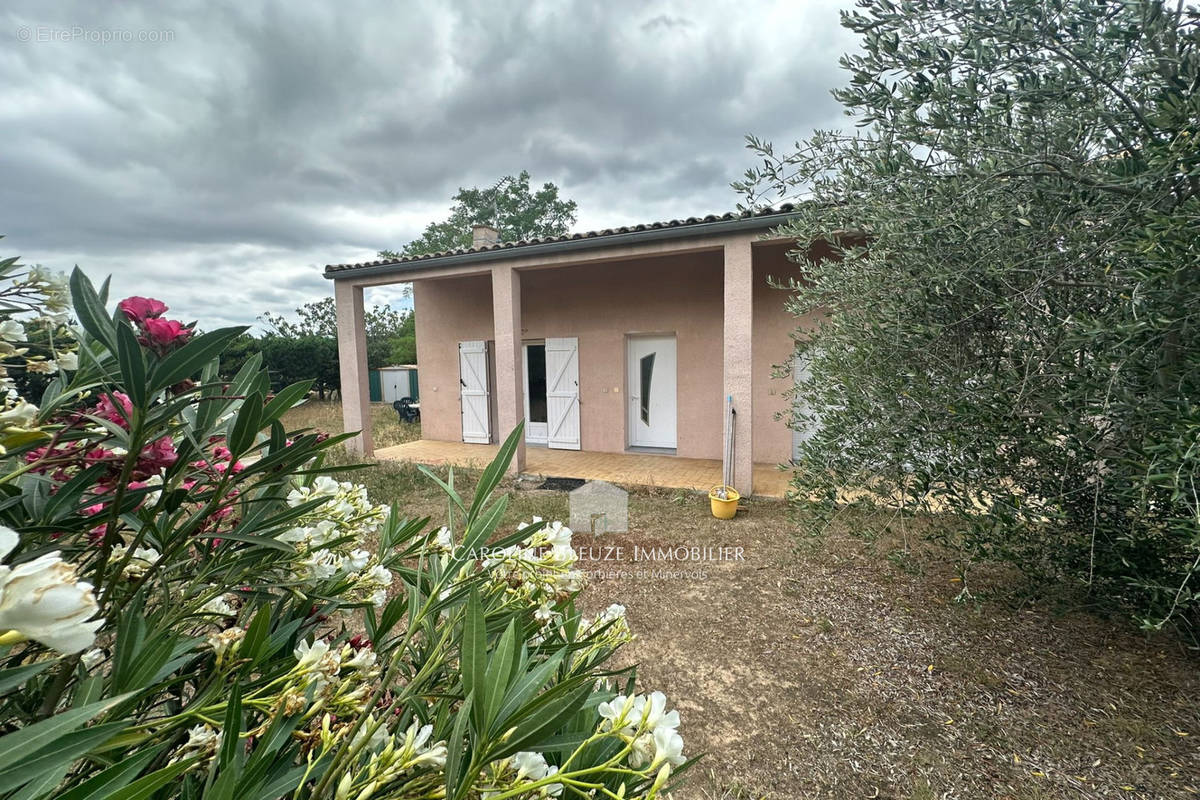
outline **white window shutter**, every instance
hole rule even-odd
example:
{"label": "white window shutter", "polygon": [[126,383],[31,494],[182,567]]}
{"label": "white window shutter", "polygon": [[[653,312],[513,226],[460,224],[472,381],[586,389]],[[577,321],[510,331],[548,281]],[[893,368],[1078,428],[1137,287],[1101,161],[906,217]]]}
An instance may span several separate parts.
{"label": "white window shutter", "polygon": [[462,421],[462,441],[470,443],[481,443],[485,444],[490,442],[490,424],[487,345],[487,341],[465,341],[459,343],[460,363],[460,390]]}
{"label": "white window shutter", "polygon": [[581,446],[580,425],[578,341],[575,337],[549,338],[545,340],[546,356],[547,394],[548,444],[549,448],[579,450]]}

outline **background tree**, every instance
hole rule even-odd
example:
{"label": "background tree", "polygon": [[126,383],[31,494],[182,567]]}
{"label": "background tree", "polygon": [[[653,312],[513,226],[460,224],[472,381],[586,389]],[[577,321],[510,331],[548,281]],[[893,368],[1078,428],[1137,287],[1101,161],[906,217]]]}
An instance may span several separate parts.
{"label": "background tree", "polygon": [[[279,314],[267,312],[260,317],[261,321],[280,336],[291,337],[314,336],[337,339],[336,302],[333,297],[325,297],[320,300],[307,303],[295,310],[296,319],[289,319]],[[364,313],[367,340],[384,340],[398,335],[411,312],[398,311],[385,304],[373,306]]]}
{"label": "background tree", "polygon": [[546,181],[538,191],[531,189],[529,172],[523,170],[518,176],[505,176],[490,187],[459,188],[447,219],[429,223],[421,236],[404,246],[400,251],[384,250],[379,253],[380,258],[397,258],[437,253],[471,246],[473,224],[490,224],[498,229],[501,241],[515,241],[537,237],[557,236],[567,233],[576,220],[577,205],[574,201],[559,198],[559,188],[553,183]]}
{"label": "background tree", "polygon": [[405,317],[398,330],[397,335],[390,339],[389,363],[395,365],[416,364],[415,314],[409,313]]}
{"label": "background tree", "polygon": [[1200,147],[1200,61],[1197,8],[1149,3],[937,0],[919,5],[874,0],[843,16],[843,24],[863,37],[861,53],[843,58],[851,83],[834,94],[863,127],[857,134],[820,133],[784,155],[751,138],[763,162],[739,185],[754,205],[765,195],[808,197],[789,233],[805,243],[822,238],[842,260],[819,259],[820,247],[796,254],[807,270],[805,283],[794,283],[793,311],[836,309],[813,335],[798,335],[799,352],[812,363],[811,378],[796,389],[796,424],[808,426],[819,409],[821,429],[802,448],[808,468],[797,479],[800,497],[820,496],[827,511],[840,487],[865,484],[903,499],[903,510],[939,507],[959,515],[947,538],[969,557],[1003,557],[1046,581],[1135,608],[1148,626],[1170,619],[1196,621],[1200,608],[1200,304]]}
{"label": "background tree", "polygon": [[[472,246],[472,224],[491,224],[498,229],[502,242],[567,234],[576,220],[577,204],[572,200],[560,198],[559,189],[553,182],[546,182],[536,192],[531,188],[529,172],[523,170],[518,176],[505,176],[489,187],[460,188],[454,197],[449,217],[444,220],[429,223],[421,235],[398,251],[382,250],[378,254],[382,260],[433,254]],[[415,317],[410,311],[400,323],[399,332],[392,337],[387,359],[390,364],[416,364]],[[327,326],[333,315],[331,299],[328,308],[308,309],[305,313]],[[368,319],[368,343],[371,339],[371,323]],[[405,285],[406,295],[412,285]]]}
{"label": "background tree", "polygon": [[[296,310],[294,320],[268,311],[259,318],[271,330],[252,345],[235,342],[233,360],[246,357],[249,352],[261,352],[272,378],[280,387],[302,380],[313,380],[313,388],[322,400],[339,385],[339,370],[335,300],[330,297],[305,304]],[[401,355],[410,345],[415,356],[412,313],[394,310],[388,305],[377,305],[365,311],[368,369],[374,369],[394,363],[393,353],[399,346]]]}

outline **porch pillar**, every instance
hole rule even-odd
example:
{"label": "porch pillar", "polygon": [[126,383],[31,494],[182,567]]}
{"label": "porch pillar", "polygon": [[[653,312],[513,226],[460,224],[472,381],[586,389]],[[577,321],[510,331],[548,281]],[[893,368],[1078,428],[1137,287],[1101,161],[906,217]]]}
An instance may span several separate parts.
{"label": "porch pillar", "polygon": [[[524,397],[522,381],[521,302],[521,288],[520,273],[507,264],[492,267],[492,282],[496,378],[497,440],[503,442],[519,423],[524,421]],[[524,471],[526,454],[524,436],[518,443],[514,459],[507,469],[511,475]]]}
{"label": "porch pillar", "polygon": [[734,430],[733,485],[743,497],[753,493],[753,424],[752,358],[753,304],[753,276],[751,236],[727,240],[724,246],[723,341],[724,367],[724,395],[732,397],[732,404],[735,411]]}
{"label": "porch pillar", "polygon": [[364,312],[364,289],[347,281],[334,280],[334,284],[341,395],[344,432],[361,431],[358,435],[346,441],[346,448],[356,456],[369,457],[373,455]]}

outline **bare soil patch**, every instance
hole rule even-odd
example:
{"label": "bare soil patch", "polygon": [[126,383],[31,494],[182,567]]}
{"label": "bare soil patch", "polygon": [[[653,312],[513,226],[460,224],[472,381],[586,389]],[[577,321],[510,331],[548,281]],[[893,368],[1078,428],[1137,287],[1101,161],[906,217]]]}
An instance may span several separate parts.
{"label": "bare soil patch", "polygon": [[[593,610],[615,601],[624,604],[637,640],[621,654],[626,663],[637,663],[641,684],[664,690],[679,706],[690,752],[708,752],[679,798],[972,798],[1189,797],[1200,791],[1200,677],[1195,659],[1170,637],[1146,638],[1124,621],[1007,603],[1000,575],[980,576],[971,588],[997,596],[984,602],[955,603],[961,588],[952,565],[939,550],[918,547],[903,567],[884,556],[893,543],[867,543],[843,529],[818,542],[799,540],[783,503],[759,501],[730,523],[711,519],[701,497],[634,494],[629,535],[602,537],[604,545],[621,548],[622,571],[608,560],[584,593],[584,605]],[[646,547],[742,547],[746,559],[691,563],[647,562]]]}
{"label": "bare soil patch", "polygon": [[[983,569],[972,577],[973,602],[955,602],[963,586],[945,551],[917,543],[900,559],[900,542],[857,538],[853,513],[820,541],[801,537],[786,505],[775,501],[750,501],[747,512],[726,523],[712,518],[703,494],[635,489],[630,496],[630,533],[575,536],[591,558],[583,566],[594,574],[580,601],[589,613],[621,602],[637,639],[621,653],[621,666],[637,665],[640,686],[664,691],[680,711],[688,753],[706,753],[675,800],[749,800],[753,798],[998,798],[1009,800],[1056,798],[1185,798],[1200,794],[1200,660],[1169,635],[1144,636],[1125,619],[1106,619],[1085,611],[1015,600],[1012,575]],[[448,503],[435,486],[412,465],[382,464],[355,474],[379,502],[398,502],[407,515],[444,520]],[[505,487],[510,499],[506,525],[531,518],[567,519],[566,493]],[[649,560],[647,551],[679,548],[742,548],[742,560],[706,550],[710,560]],[[456,470],[456,485],[468,496],[477,473]]]}

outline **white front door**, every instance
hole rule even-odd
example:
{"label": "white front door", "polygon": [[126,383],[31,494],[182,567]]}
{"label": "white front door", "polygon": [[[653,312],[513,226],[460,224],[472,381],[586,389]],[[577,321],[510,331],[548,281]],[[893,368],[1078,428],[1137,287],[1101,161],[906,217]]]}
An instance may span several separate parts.
{"label": "white front door", "polygon": [[676,341],[674,336],[640,336],[628,338],[628,420],[629,442],[631,446],[676,448],[676,433],[677,398],[676,389]]}
{"label": "white front door", "polygon": [[545,344],[548,432],[548,444],[549,448],[580,450],[581,444],[579,398],[579,380],[578,339],[573,337],[547,338]]}
{"label": "white front door", "polygon": [[524,364],[525,437],[527,443],[538,444],[546,444],[548,436],[547,395],[546,346],[543,342],[532,342],[523,344]]}
{"label": "white front door", "polygon": [[472,443],[490,443],[490,426],[488,376],[488,357],[486,341],[466,341],[459,343],[460,359],[460,388],[463,442]]}

